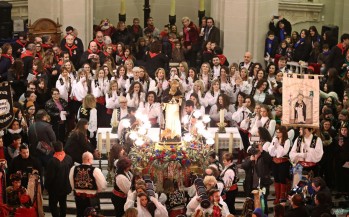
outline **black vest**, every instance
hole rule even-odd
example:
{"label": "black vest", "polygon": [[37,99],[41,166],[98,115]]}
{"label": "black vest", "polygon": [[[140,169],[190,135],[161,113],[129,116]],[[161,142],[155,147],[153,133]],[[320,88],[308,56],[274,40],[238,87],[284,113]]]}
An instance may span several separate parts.
{"label": "black vest", "polygon": [[83,118],[89,121],[90,119],[90,110],[92,109],[88,108],[83,108],[81,105],[79,112],[79,117],[80,119]]}
{"label": "black vest", "polygon": [[122,175],[126,177],[128,180],[129,178],[130,183],[131,181],[128,176],[123,173],[119,173],[121,174],[116,174],[114,180],[115,178],[114,187],[115,192],[116,191],[124,194],[123,190],[122,192],[121,189],[117,186],[116,182],[116,178],[118,175]]}
{"label": "black vest", "polygon": [[83,165],[76,166],[74,170],[74,187],[75,189],[88,190],[97,190],[97,186],[95,178],[93,175],[94,167],[90,165],[85,165],[81,164]]}

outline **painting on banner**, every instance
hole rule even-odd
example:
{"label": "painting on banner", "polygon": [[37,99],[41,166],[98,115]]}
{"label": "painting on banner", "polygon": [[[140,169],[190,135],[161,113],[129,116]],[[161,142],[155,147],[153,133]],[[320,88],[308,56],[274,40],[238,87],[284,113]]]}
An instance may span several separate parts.
{"label": "painting on banner", "polygon": [[319,102],[319,92],[320,94],[319,85],[319,76],[315,75],[310,75],[288,74],[284,74],[283,79],[283,95],[282,102],[283,112],[282,125],[287,126],[292,126],[307,127],[318,128],[320,123],[319,122],[320,107]]}
{"label": "painting on banner", "polygon": [[11,90],[11,89],[10,85],[6,82],[2,82],[4,83],[0,83],[0,130],[7,128],[12,122],[14,118],[13,105]]}

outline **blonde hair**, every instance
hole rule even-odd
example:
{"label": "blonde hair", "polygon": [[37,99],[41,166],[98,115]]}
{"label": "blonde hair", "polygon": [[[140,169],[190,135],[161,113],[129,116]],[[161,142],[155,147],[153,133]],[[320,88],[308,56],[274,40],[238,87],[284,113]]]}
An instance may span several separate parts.
{"label": "blonde hair", "polygon": [[82,106],[84,106],[82,107],[86,109],[88,108],[93,109],[91,108],[96,108],[96,99],[93,95],[89,94],[87,94],[83,100]]}
{"label": "blonde hair", "polygon": [[105,77],[107,76],[104,70],[104,67],[99,67],[99,69],[98,67],[94,76],[94,79],[97,80],[98,80],[99,76],[99,71],[103,71],[104,76],[103,77],[103,78],[107,78]]}
{"label": "blonde hair", "polygon": [[132,208],[128,208],[125,212],[124,217],[137,217],[138,215],[138,210],[136,208],[130,207]]}
{"label": "blonde hair", "polygon": [[186,16],[184,17],[182,17],[181,21],[183,22],[187,20],[187,21],[191,22],[190,18]]}
{"label": "blonde hair", "polygon": [[112,87],[115,83],[116,84],[118,88],[117,89],[117,94],[119,91],[118,90],[119,88],[117,80],[111,80],[109,84],[109,86],[108,93],[111,94],[112,92]]}
{"label": "blonde hair", "polygon": [[194,86],[195,85],[199,86],[202,93],[206,90],[205,89],[203,81],[199,80],[198,80],[194,82]]}
{"label": "blonde hair", "polygon": [[217,181],[215,177],[213,176],[205,176],[204,180],[203,181],[204,185],[206,186],[208,183],[213,182],[214,182],[216,186],[217,182]]}

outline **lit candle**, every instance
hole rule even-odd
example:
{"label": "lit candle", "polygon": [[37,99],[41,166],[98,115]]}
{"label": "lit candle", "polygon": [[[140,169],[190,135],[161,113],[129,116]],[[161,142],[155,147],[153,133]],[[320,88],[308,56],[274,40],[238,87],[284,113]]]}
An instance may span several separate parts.
{"label": "lit candle", "polygon": [[113,127],[117,127],[118,123],[118,114],[117,109],[114,109],[112,114],[112,118],[111,125]]}
{"label": "lit candle", "polygon": [[110,151],[110,134],[109,130],[106,134],[106,152],[109,153]]}
{"label": "lit candle", "polygon": [[224,123],[224,111],[222,108],[220,111],[220,124],[223,125]]}
{"label": "lit candle", "polygon": [[205,11],[205,0],[199,0],[199,11]]}
{"label": "lit candle", "polygon": [[125,1],[126,0],[121,0],[120,9],[120,14],[122,15],[126,14]]}
{"label": "lit candle", "polygon": [[232,153],[233,149],[233,133],[230,133],[229,140],[229,153]]}
{"label": "lit candle", "polygon": [[175,7],[176,3],[176,0],[171,0],[170,9],[170,16],[175,16],[175,9],[176,5]]}
{"label": "lit candle", "polygon": [[99,152],[103,151],[102,150],[102,134],[100,131],[98,134],[97,144]]}

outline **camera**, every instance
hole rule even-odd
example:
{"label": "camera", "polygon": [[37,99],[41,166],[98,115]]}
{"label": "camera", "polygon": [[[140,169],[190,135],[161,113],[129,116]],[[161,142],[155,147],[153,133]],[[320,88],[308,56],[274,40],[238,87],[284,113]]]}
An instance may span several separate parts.
{"label": "camera", "polygon": [[151,179],[149,175],[145,175],[144,177],[143,175],[143,178],[146,184],[146,190],[149,197],[151,196],[155,197],[155,193],[153,181]]}
{"label": "camera", "polygon": [[211,203],[207,194],[205,184],[204,186],[203,179],[201,178],[196,178],[194,182],[194,183],[197,193],[201,200],[201,204],[200,202],[201,207],[206,209],[206,208],[210,207]]}
{"label": "camera", "polygon": [[301,181],[298,182],[297,186],[294,187],[294,189],[293,187],[289,193],[290,197],[291,196],[295,194],[301,194],[303,192],[303,188],[308,184],[306,182],[301,180]]}
{"label": "camera", "polygon": [[248,116],[248,118],[252,119],[253,118],[257,115],[254,113],[250,113]]}
{"label": "camera", "polygon": [[250,146],[252,147],[248,149],[248,154],[253,155],[255,155],[259,153],[260,151],[257,143],[255,142]]}

